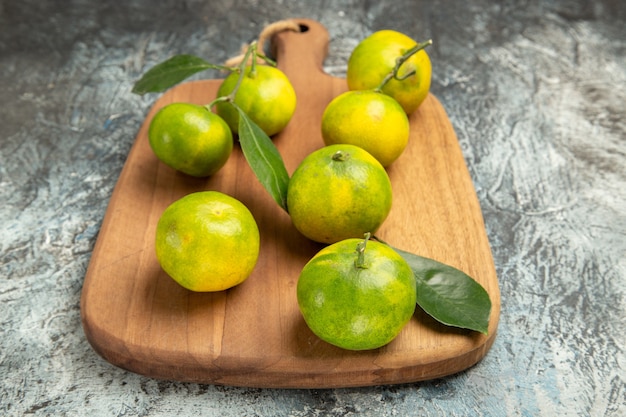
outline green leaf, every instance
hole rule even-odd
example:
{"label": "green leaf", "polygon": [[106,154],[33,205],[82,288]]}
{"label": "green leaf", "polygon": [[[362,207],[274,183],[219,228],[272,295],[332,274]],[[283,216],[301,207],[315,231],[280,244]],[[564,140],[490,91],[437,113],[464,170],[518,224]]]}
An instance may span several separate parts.
{"label": "green leaf", "polygon": [[153,92],[162,92],[175,85],[194,74],[207,69],[223,69],[223,67],[209,63],[202,59],[193,55],[183,54],[174,56],[148,70],[134,86],[132,92],[140,95]]}
{"label": "green leaf", "polygon": [[287,211],[287,193],[289,178],[284,162],[277,148],[268,136],[245,112],[235,105],[240,115],[238,129],[239,141],[245,158],[258,179],[274,200],[278,203],[280,207]]}
{"label": "green leaf", "polygon": [[423,257],[394,248],[407,262],[413,271],[416,280],[417,292],[417,304],[427,313],[438,321],[446,325],[474,330],[487,335],[491,306],[491,301],[487,292],[479,283],[463,272],[457,269],[428,258]]}

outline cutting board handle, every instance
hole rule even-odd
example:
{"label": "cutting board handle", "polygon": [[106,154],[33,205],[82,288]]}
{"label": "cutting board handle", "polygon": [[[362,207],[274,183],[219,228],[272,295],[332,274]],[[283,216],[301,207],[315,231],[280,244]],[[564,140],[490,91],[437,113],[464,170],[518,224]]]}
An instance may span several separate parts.
{"label": "cutting board handle", "polygon": [[326,28],[317,21],[309,19],[294,19],[300,26],[300,32],[296,32],[289,30],[282,31],[274,35],[271,40],[271,51],[277,62],[278,67],[282,70],[290,77],[294,77],[299,78],[305,76],[309,77],[321,75],[327,76],[323,70],[323,64],[328,52],[329,38],[329,34]]}

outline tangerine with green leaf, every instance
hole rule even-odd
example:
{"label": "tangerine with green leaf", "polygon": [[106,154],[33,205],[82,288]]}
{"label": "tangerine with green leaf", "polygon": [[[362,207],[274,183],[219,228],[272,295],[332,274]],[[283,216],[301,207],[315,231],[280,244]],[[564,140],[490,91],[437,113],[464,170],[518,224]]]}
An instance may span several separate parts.
{"label": "tangerine with green leaf", "polygon": [[382,243],[365,239],[346,239],[326,247],[317,253],[304,267],[297,282],[297,302],[305,321],[314,334],[330,344],[349,350],[367,350],[381,347],[391,342],[401,331],[412,317],[416,306],[416,287],[413,272],[403,257],[388,246]]}
{"label": "tangerine with green leaf", "polygon": [[[368,90],[378,88],[383,81],[393,70],[396,65],[396,60],[418,45],[413,39],[402,33],[392,30],[382,30],[373,33],[361,41],[352,52],[348,61],[346,78],[350,90]],[[399,79],[393,78],[383,86],[382,91],[397,100],[408,115],[414,112],[427,96],[430,89],[432,70],[431,61],[426,51],[422,48],[408,58],[399,68],[397,75]]]}

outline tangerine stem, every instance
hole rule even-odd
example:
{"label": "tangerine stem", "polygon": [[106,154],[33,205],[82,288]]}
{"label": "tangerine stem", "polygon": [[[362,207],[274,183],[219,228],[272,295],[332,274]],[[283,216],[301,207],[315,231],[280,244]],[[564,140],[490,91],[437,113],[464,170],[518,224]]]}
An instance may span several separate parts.
{"label": "tangerine stem", "polygon": [[365,261],[365,251],[367,243],[371,235],[368,231],[366,234],[365,232],[364,240],[360,242],[357,246],[356,250],[357,254],[357,258],[355,261],[355,267],[359,269],[366,269],[367,267]]}
{"label": "tangerine stem", "polygon": [[257,40],[251,42],[246,51],[243,58],[237,67],[224,67],[232,72],[239,71],[239,76],[233,89],[227,96],[219,97],[214,100],[206,106],[204,106],[210,110],[217,102],[225,101],[233,103],[238,90],[245,75],[245,71],[247,66],[247,63],[250,59],[251,54],[252,56],[250,72],[247,74],[253,77],[256,77],[256,65],[257,57],[261,58],[271,65],[276,65],[276,63],[271,59],[262,54],[259,54],[257,50]]}
{"label": "tangerine stem", "polygon": [[268,65],[276,67],[277,66],[277,62],[274,60],[263,54],[261,54],[257,52],[256,55],[258,57],[264,60]]}
{"label": "tangerine stem", "polygon": [[334,161],[339,161],[341,162],[346,160],[349,158],[350,154],[340,150],[338,150],[332,155],[331,159]]}
{"label": "tangerine stem", "polygon": [[[245,75],[245,70],[247,66],[247,63],[251,54],[253,55],[252,66],[250,73],[256,70],[254,64],[256,60],[256,41],[253,41],[247,49],[243,59],[236,70],[239,71],[239,76],[235,85],[233,89],[226,97],[223,101],[229,101],[234,103],[235,97]],[[214,101],[221,101],[219,98]]]}
{"label": "tangerine stem", "polygon": [[410,49],[401,56],[397,58],[394,68],[389,72],[381,82],[379,86],[373,89],[378,92],[382,92],[383,87],[392,79],[397,79],[395,80],[401,81],[408,78],[416,73],[415,69],[409,72],[401,77],[398,76],[398,72],[401,66],[413,55],[419,51],[431,45],[433,40],[428,40],[428,41],[416,44],[413,48]]}
{"label": "tangerine stem", "polygon": [[250,45],[249,47],[246,55],[248,55],[248,52],[252,50],[252,54],[251,67],[249,74],[252,78],[256,77],[256,73],[257,57],[258,56],[257,51],[257,41],[253,41]]}
{"label": "tangerine stem", "polygon": [[207,108],[209,111],[213,111],[211,110],[217,103],[222,102],[232,102],[232,99],[228,96],[220,96],[215,99],[208,104],[203,107]]}

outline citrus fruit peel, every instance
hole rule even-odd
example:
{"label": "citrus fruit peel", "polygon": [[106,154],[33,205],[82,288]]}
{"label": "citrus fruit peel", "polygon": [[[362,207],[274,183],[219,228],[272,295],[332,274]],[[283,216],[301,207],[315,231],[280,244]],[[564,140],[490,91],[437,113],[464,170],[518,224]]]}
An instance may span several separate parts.
{"label": "citrus fruit peel", "polygon": [[233,137],[230,129],[223,119],[209,110],[202,106],[188,103],[172,103],[159,110],[151,120],[148,133],[149,143],[157,158],[170,167],[191,176],[198,177],[206,177],[214,174],[225,165],[233,149]]}
{"label": "citrus fruit peel", "polygon": [[390,212],[392,201],[392,191],[391,182],[383,166],[370,154],[358,146],[347,144],[337,144],[323,147],[306,156],[293,173],[289,181],[287,193],[287,207],[293,224],[297,230],[309,239],[322,243],[333,243],[348,238],[360,238],[364,233],[377,231]]}
{"label": "citrus fruit peel", "polygon": [[183,287],[196,292],[211,292],[224,290],[240,284],[247,279],[252,272],[258,259],[260,247],[259,229],[254,218],[245,205],[235,198],[217,191],[202,191],[189,194],[177,200],[168,206],[161,216],[156,226],[155,247],[157,260],[165,272]]}
{"label": "citrus fruit peel", "polygon": [[367,350],[379,348],[391,342],[401,331],[412,317],[416,306],[416,294],[415,283],[412,271],[404,259],[387,245],[374,241],[369,241],[369,233],[365,239],[347,239],[328,246],[317,253],[304,267],[299,277],[297,285],[297,296],[299,308],[307,325],[316,336],[325,341],[340,348],[351,350]]}
{"label": "citrus fruit peel", "polygon": [[419,44],[405,34],[391,30],[381,30],[374,33],[361,41],[353,50],[348,61],[346,78],[349,90],[360,90],[379,89],[398,101],[408,115],[413,113],[426,98],[430,89],[432,68],[429,56],[424,49],[433,42],[429,41]]}
{"label": "citrus fruit peel", "polygon": [[321,128],[323,140],[326,145],[339,144],[350,144],[358,146],[369,152],[373,156],[385,167],[391,165],[403,152],[408,144],[410,132],[410,125],[409,120],[404,110],[396,100],[389,96],[375,90],[358,90],[344,92],[333,99],[326,107],[322,116]]}

